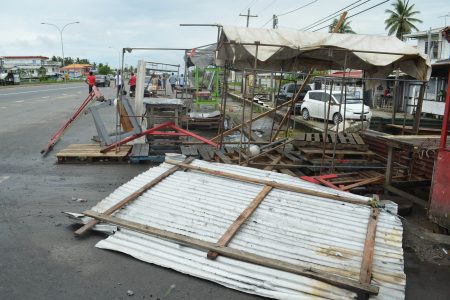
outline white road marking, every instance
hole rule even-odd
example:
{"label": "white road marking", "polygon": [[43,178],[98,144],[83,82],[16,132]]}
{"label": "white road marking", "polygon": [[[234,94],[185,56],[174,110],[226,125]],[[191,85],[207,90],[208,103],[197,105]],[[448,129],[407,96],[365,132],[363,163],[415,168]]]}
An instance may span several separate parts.
{"label": "white road marking", "polygon": [[19,100],[15,101],[17,103],[21,103],[26,101],[23,100]]}
{"label": "white road marking", "polygon": [[0,176],[0,183],[1,183],[8,179],[10,177],[8,176]]}
{"label": "white road marking", "polygon": [[5,106],[1,107],[0,108],[1,109],[7,109],[7,107],[3,107]]}
{"label": "white road marking", "polygon": [[44,97],[40,97],[43,99],[49,98],[49,96],[42,96]]}
{"label": "white road marking", "polygon": [[78,86],[74,87],[68,87],[52,89],[39,90],[29,91],[18,92],[10,93],[0,94],[0,96],[13,95],[25,94],[34,93],[43,92],[54,91],[70,89],[77,89],[81,88],[81,86]]}

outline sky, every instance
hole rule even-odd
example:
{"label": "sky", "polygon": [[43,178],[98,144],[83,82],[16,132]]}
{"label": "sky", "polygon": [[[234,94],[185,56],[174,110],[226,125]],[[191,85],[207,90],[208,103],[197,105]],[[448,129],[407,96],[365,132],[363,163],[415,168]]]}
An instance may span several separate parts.
{"label": "sky", "polygon": [[[241,26],[245,27],[246,19],[238,14],[246,14],[249,7],[252,15],[259,15],[250,19],[250,27],[271,27],[273,14],[278,14],[279,30],[299,30],[357,1],[355,0],[229,0],[193,0],[189,1],[173,0],[168,1],[134,0],[56,0],[37,1],[33,0],[16,0],[12,1],[2,1],[0,13],[0,56],[32,55],[53,56],[61,56],[61,44],[59,32],[55,27],[40,24],[44,22],[51,23],[61,27],[70,22],[81,22],[67,26],[63,32],[64,52],[65,56],[86,58],[93,62],[101,63],[116,67],[119,63],[122,47],[168,47],[188,49],[216,42],[217,27],[180,27],[179,24],[215,24]],[[450,23],[450,6],[448,0],[409,0],[420,13],[417,17],[424,22],[417,27],[421,30],[443,26]],[[386,35],[384,21],[388,15],[384,12],[395,2],[391,0],[377,7],[350,18],[350,25],[355,32],[362,34]],[[183,64],[183,51],[134,51],[125,55],[125,65],[136,66],[139,59],[174,64]],[[363,4],[349,11],[348,16],[369,8],[384,0],[360,0],[356,5]],[[332,22],[330,21],[311,29],[315,30]],[[287,13],[297,8],[301,9]]]}

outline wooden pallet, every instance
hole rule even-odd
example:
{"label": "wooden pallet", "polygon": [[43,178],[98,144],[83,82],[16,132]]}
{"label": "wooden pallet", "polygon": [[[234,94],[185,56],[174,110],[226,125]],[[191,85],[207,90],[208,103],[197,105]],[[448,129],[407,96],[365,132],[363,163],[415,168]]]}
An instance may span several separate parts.
{"label": "wooden pallet", "polygon": [[132,146],[126,145],[120,146],[119,151],[113,150],[105,153],[101,153],[100,151],[102,147],[98,144],[72,144],[67,148],[62,150],[58,153],[56,155],[59,163],[69,163],[92,162],[108,162],[115,161],[119,162],[127,160],[128,154]]}
{"label": "wooden pallet", "polygon": [[215,157],[215,150],[212,146],[206,145],[192,145],[188,146],[181,146],[181,151],[183,155],[190,156],[194,156],[206,161],[213,161]]}
{"label": "wooden pallet", "polygon": [[325,149],[333,149],[336,141],[336,149],[342,150],[345,149],[365,151],[368,150],[368,145],[365,144],[362,138],[358,134],[354,133],[340,133],[336,135],[333,133],[327,134],[327,136],[323,133],[299,133],[293,143],[296,148],[301,149],[307,147],[314,147],[323,148],[325,144]]}
{"label": "wooden pallet", "polygon": [[335,159],[357,159],[372,160],[375,155],[375,153],[369,150],[364,151],[346,150],[338,149],[334,151],[331,149],[325,149],[325,150],[318,148],[304,148],[300,150],[302,156],[307,160],[311,160],[323,157],[322,156],[324,152],[326,159],[332,158],[334,152],[335,152]]}

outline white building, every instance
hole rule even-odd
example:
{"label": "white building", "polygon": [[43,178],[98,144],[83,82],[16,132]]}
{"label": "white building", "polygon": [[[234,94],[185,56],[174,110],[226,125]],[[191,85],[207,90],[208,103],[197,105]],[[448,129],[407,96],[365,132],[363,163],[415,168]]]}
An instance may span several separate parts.
{"label": "white building", "polygon": [[43,67],[46,69],[46,76],[56,76],[60,71],[61,62],[51,61],[48,57],[42,56],[2,56],[0,59],[0,72],[6,72],[10,70],[17,70],[21,77],[22,78],[36,78],[40,77],[39,73],[39,69]]}
{"label": "white building", "polygon": [[[447,77],[440,75],[442,74],[441,69],[450,63],[450,43],[443,34],[445,27],[440,28],[437,28],[405,35],[404,38],[412,40],[416,40],[418,50],[428,55],[431,61],[432,67],[432,77],[428,83],[423,103],[422,112],[425,113],[442,116],[444,113],[445,100],[442,93],[447,89]],[[410,89],[411,91],[409,96],[411,105],[414,105],[417,99],[419,89],[418,85],[416,88]],[[413,110],[415,106],[410,106],[409,113]]]}

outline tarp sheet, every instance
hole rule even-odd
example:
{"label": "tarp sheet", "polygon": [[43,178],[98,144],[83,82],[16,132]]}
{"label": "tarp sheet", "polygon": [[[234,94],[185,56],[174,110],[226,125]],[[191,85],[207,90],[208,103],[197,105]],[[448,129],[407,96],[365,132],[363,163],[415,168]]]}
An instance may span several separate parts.
{"label": "tarp sheet", "polygon": [[417,49],[401,41],[395,37],[354,34],[307,32],[257,28],[245,28],[230,26],[224,26],[220,37],[218,59],[232,63],[234,67],[239,69],[252,68],[254,64],[256,49],[255,42],[259,42],[257,57],[257,69],[295,71],[314,67],[318,69],[339,69],[345,66],[350,69],[366,70],[366,77],[385,77],[398,67],[403,72],[419,80],[427,81],[431,73],[431,66],[428,56],[420,53]]}

